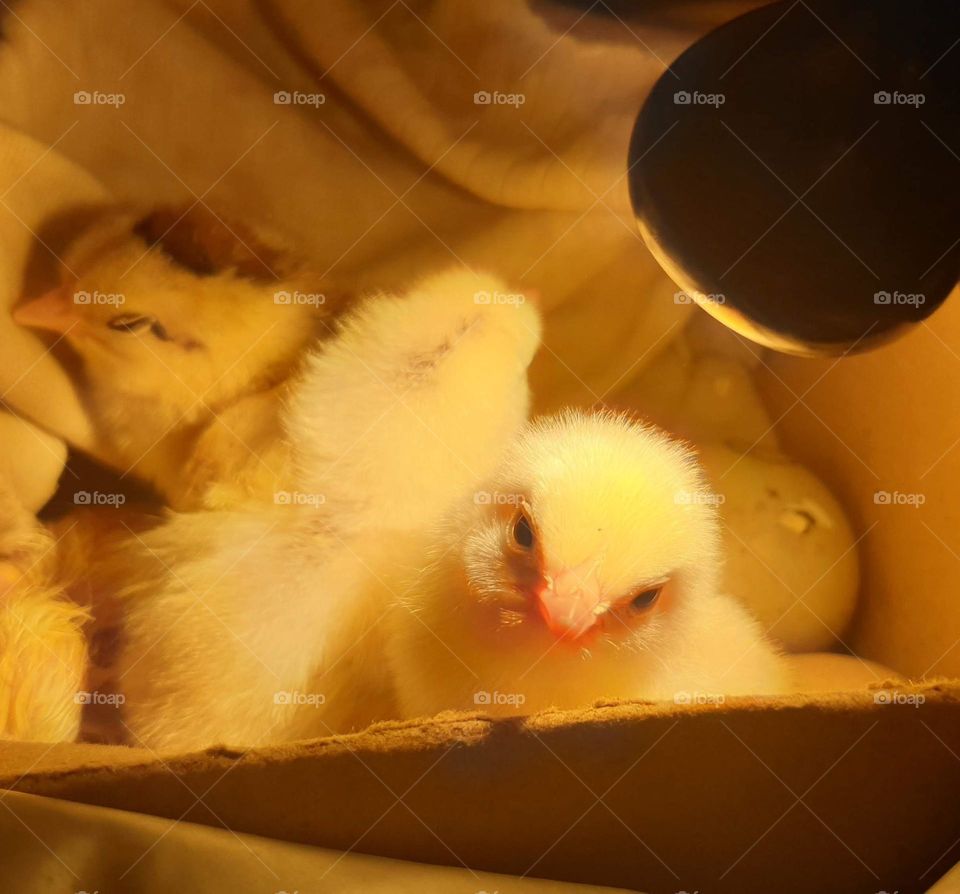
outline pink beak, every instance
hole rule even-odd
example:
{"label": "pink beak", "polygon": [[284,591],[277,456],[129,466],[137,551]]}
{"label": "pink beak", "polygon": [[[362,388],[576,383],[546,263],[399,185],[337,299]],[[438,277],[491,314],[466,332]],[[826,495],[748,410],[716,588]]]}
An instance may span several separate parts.
{"label": "pink beak", "polygon": [[45,330],[60,334],[68,332],[77,322],[79,318],[71,290],[64,286],[59,286],[39,296],[19,304],[13,308],[12,315],[14,321],[22,326]]}
{"label": "pink beak", "polygon": [[553,577],[547,577],[547,583],[538,594],[538,608],[549,630],[559,638],[578,639],[595,627],[599,616],[597,609],[601,602],[600,590],[591,569],[582,565],[572,569],[566,570]]}

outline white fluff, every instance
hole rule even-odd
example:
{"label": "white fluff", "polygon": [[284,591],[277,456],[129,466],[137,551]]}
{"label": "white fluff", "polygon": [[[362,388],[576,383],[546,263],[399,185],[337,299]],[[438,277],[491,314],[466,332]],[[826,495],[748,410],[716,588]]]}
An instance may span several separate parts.
{"label": "white fluff", "polygon": [[[532,422],[511,446],[502,467],[480,490],[476,500],[466,502],[446,519],[430,540],[431,562],[408,582],[402,609],[392,614],[389,647],[401,712],[407,716],[428,715],[445,708],[476,708],[502,715],[583,706],[602,698],[674,700],[679,703],[719,701],[726,694],[777,693],[787,688],[782,663],[755,623],[736,602],[716,591],[720,564],[717,512],[693,453],[659,431],[614,414],[570,412]],[[563,576],[584,593],[587,621],[596,623],[584,636],[559,637],[549,630],[536,605],[545,580]],[[537,534],[533,548],[524,551],[511,542],[511,527],[520,511],[527,513]],[[641,611],[616,602],[667,580],[657,602]]]}
{"label": "white fluff", "polygon": [[533,307],[479,303],[477,293],[504,291],[500,282],[459,272],[429,279],[404,298],[381,296],[370,299],[346,319],[340,333],[310,358],[285,417],[294,457],[292,478],[273,506],[173,516],[166,525],[143,536],[144,550],[131,558],[125,642],[118,672],[126,698],[126,720],[135,740],[154,747],[184,749],[221,741],[239,744],[267,743],[351,728],[396,714],[377,635],[362,636],[387,607],[372,601],[378,581],[396,561],[411,533],[432,524],[478,480],[490,475],[527,414],[528,396],[525,373],[539,340],[539,321]]}
{"label": "white fluff", "polygon": [[87,656],[83,628],[89,613],[68,598],[57,581],[55,543],[49,532],[21,505],[6,481],[0,478],[0,738],[49,742],[70,741],[76,737],[80,724],[81,706],[78,694],[83,686]]}
{"label": "white fluff", "polygon": [[583,706],[602,698],[718,700],[727,694],[782,692],[786,687],[782,661],[741,607],[717,591],[720,561],[717,510],[693,453],[661,432],[618,415],[571,412],[525,424],[528,400],[525,372],[539,339],[538,315],[530,305],[478,304],[476,294],[504,292],[500,283],[457,272],[428,280],[404,298],[374,297],[347,318],[340,333],[309,359],[284,416],[295,461],[289,487],[273,506],[180,515],[143,537],[145,547],[130,571],[141,579],[128,595],[126,642],[119,670],[133,739],[155,748],[194,749],[220,740],[235,745],[264,744],[361,728],[374,720],[475,708],[501,714]]}

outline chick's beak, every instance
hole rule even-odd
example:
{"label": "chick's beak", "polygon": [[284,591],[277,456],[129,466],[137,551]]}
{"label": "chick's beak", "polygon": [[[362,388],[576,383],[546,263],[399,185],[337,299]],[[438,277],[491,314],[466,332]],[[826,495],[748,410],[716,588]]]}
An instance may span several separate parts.
{"label": "chick's beak", "polygon": [[590,569],[579,566],[546,577],[545,584],[537,596],[538,609],[548,629],[558,638],[569,639],[579,639],[595,627],[600,613],[601,594],[599,585]]}
{"label": "chick's beak", "polygon": [[41,295],[19,304],[13,308],[12,315],[14,321],[21,326],[46,330],[60,334],[68,332],[79,320],[72,294],[66,287],[60,286]]}

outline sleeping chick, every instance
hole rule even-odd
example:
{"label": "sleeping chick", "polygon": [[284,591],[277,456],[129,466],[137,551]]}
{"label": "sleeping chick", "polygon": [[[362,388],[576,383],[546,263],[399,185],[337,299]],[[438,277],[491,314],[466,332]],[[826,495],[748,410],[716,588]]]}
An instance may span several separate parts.
{"label": "sleeping chick", "polygon": [[444,709],[482,709],[497,714],[528,713],[550,707],[582,707],[603,698],[677,700],[707,699],[724,694],[777,693],[787,688],[781,659],[741,607],[717,590],[720,561],[717,513],[694,455],[656,429],[635,424],[622,415],[569,413],[532,422],[510,448],[505,463],[480,493],[449,516],[432,539],[428,565],[413,582],[394,589],[409,592],[393,615],[387,643],[403,716],[426,716]]}
{"label": "sleeping chick", "polygon": [[[223,223],[200,205],[186,211],[163,208],[145,216],[121,209],[102,209],[66,249],[60,285],[14,308],[15,322],[60,335],[79,361],[86,401],[102,441],[105,460],[125,471],[133,470],[154,485],[174,505],[183,509],[199,505],[210,482],[234,479],[250,468],[280,473],[281,460],[271,461],[270,449],[277,446],[279,391],[290,377],[305,346],[317,338],[340,309],[344,299],[308,270],[259,242],[244,226]],[[272,474],[263,490],[272,490]]]}
{"label": "sleeping chick", "polygon": [[284,410],[285,431],[293,451],[293,485],[271,504],[224,511],[179,514],[101,561],[129,566],[130,583],[124,599],[125,623],[117,675],[126,698],[125,717],[134,744],[181,749],[199,748],[218,741],[238,745],[265,744],[353,729],[397,715],[375,625],[385,609],[378,585],[418,531],[433,524],[496,468],[503,448],[523,425],[529,405],[525,372],[539,341],[539,320],[533,306],[482,303],[482,292],[504,291],[500,282],[459,271],[429,278],[403,297],[374,296],[346,316],[338,332],[309,355]]}
{"label": "sleeping chick", "polygon": [[84,682],[87,656],[83,627],[88,618],[87,611],[69,599],[57,583],[57,568],[54,539],[27,510],[19,504],[5,481],[0,480],[0,738],[47,742],[75,740],[80,725],[81,705],[79,697]]}

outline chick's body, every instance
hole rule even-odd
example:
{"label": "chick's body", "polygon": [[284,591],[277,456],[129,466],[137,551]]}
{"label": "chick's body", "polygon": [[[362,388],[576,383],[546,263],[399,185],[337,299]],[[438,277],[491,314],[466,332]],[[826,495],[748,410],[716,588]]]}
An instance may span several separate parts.
{"label": "chick's body", "polygon": [[787,688],[781,659],[743,609],[718,591],[720,552],[716,508],[694,455],[659,431],[614,415],[571,413],[527,423],[526,370],[539,340],[539,319],[531,305],[484,304],[477,296],[502,290],[501,283],[459,272],[426,280],[401,299],[383,295],[363,302],[346,316],[337,334],[307,357],[283,408],[285,438],[291,446],[291,484],[274,503],[179,515],[140,536],[142,549],[116,561],[131,561],[124,601],[125,627],[117,674],[133,744],[184,750],[218,742],[251,746],[349,731],[379,720],[479,707],[501,715],[580,706],[605,698],[698,700],[727,694],[774,693]]}
{"label": "chick's body", "polygon": [[424,569],[408,578],[403,604],[392,614],[388,643],[402,714],[421,717],[443,709],[482,709],[501,714],[527,713],[551,707],[581,707],[601,699],[711,700],[726,694],[777,693],[787,688],[783,663],[755,623],[736,602],[717,591],[720,557],[716,509],[694,456],[662,433],[615,415],[569,413],[532,422],[508,450],[504,464],[477,496],[453,511],[432,536]]}
{"label": "chick's body", "polygon": [[133,742],[156,748],[195,749],[219,741],[237,745],[262,744],[346,731],[398,716],[377,623],[385,611],[378,583],[407,551],[410,540],[468,494],[474,481],[492,474],[502,450],[523,424],[529,403],[525,375],[540,333],[535,310],[477,303],[477,293],[503,288],[501,283],[464,273],[433,277],[402,297],[374,296],[349,314],[338,333],[309,356],[282,415],[292,451],[292,485],[268,505],[175,515],[165,524],[144,534],[132,555],[105,557],[106,563],[129,561],[123,643],[116,676],[126,696],[125,711]]}
{"label": "chick's body", "polygon": [[89,613],[69,599],[58,580],[54,538],[20,503],[8,482],[0,478],[0,738],[48,742],[69,741],[76,737],[80,724],[81,706],[79,697],[85,676],[87,653],[83,630]]}
{"label": "chick's body", "polygon": [[237,491],[268,492],[285,475],[285,451],[280,439],[279,407],[305,347],[324,334],[344,302],[318,275],[262,244],[243,226],[227,224],[198,205],[185,211],[160,209],[143,217],[122,208],[101,210],[68,244],[58,286],[17,306],[13,318],[23,325],[53,332],[68,345],[99,437],[101,457],[126,472],[132,470],[153,484],[172,505],[187,510],[204,504],[210,484],[234,483]]}

